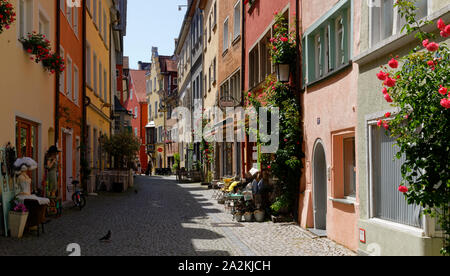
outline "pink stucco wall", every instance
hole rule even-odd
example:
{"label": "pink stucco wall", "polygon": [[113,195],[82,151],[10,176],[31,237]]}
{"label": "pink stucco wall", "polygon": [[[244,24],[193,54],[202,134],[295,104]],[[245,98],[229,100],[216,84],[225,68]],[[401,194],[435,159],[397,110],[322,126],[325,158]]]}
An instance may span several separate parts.
{"label": "pink stucco wall", "polygon": [[[344,193],[341,181],[341,172],[338,167],[342,164],[342,154],[336,148],[336,139],[332,139],[342,134],[354,135],[357,122],[357,78],[359,73],[358,64],[354,65],[319,83],[307,88],[303,97],[304,109],[305,145],[306,162],[305,167],[305,184],[303,185],[300,206],[300,223],[302,227],[314,227],[313,202],[313,148],[320,139],[325,149],[327,167],[331,167],[331,175],[327,182],[327,233],[329,238],[351,249],[356,251],[358,247],[358,234],[357,230],[358,212],[358,192],[356,205],[346,205],[328,200],[328,198],[337,198]],[[302,19],[304,31],[336,4],[338,0],[321,0],[319,6],[315,0],[303,0],[302,5]],[[353,57],[359,53],[359,35],[360,9],[359,5],[354,5],[353,20]],[[356,186],[356,192],[359,184],[357,181]],[[317,123],[320,117],[320,124]]]}

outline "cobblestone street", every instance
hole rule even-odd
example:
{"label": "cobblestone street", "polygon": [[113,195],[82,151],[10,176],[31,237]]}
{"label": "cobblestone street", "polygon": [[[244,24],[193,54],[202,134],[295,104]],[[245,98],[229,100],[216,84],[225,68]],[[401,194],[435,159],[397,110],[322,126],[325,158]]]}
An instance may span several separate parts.
{"label": "cobblestone street", "polygon": [[[37,238],[35,234],[27,234],[20,240],[0,237],[0,255],[68,255],[66,248],[68,244],[75,243],[81,245],[81,255],[138,255],[161,256],[288,256],[315,255],[354,255],[354,253],[327,239],[319,238],[293,224],[253,223],[233,223],[231,215],[225,212],[223,206],[211,199],[212,192],[197,184],[178,184],[172,177],[148,177],[138,176],[134,188],[123,194],[102,193],[97,197],[89,197],[86,208],[81,211],[74,209],[65,209],[62,218],[52,220],[46,227],[46,233]],[[108,230],[112,230],[112,242],[102,243],[98,240],[106,234]]]}

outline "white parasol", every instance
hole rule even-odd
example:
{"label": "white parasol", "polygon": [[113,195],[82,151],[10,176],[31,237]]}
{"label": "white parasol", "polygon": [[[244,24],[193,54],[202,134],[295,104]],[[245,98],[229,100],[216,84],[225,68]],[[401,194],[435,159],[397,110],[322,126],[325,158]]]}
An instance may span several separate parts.
{"label": "white parasol", "polygon": [[20,168],[24,165],[26,165],[29,171],[34,170],[38,168],[38,165],[36,161],[31,158],[27,157],[23,157],[25,158],[19,158],[15,161],[14,166],[20,170]]}

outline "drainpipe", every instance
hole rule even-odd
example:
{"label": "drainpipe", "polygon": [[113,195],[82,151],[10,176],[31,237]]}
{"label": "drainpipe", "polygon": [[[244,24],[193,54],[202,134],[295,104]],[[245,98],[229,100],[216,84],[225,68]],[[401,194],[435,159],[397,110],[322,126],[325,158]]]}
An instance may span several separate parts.
{"label": "drainpipe", "polygon": [[[242,22],[241,43],[241,49],[242,53],[241,60],[241,106],[244,106],[244,95],[243,95],[245,87],[245,48],[246,50],[245,43],[245,25],[246,5],[242,2]],[[241,151],[240,149],[241,155],[241,176],[245,176],[245,175],[247,171],[247,164],[243,163],[245,162],[245,158],[244,156],[248,153],[245,151],[245,147],[246,148],[244,143],[241,143]],[[244,126],[245,124],[245,116],[244,118]]]}
{"label": "drainpipe", "polygon": [[[82,63],[83,64],[82,69],[83,74],[82,75],[82,94],[81,101],[82,113],[81,136],[81,156],[83,161],[81,166],[89,166],[87,163],[87,112],[86,107],[87,109],[86,102],[86,42],[86,12],[87,14],[86,5],[86,1],[82,1]],[[87,168],[81,168],[80,179],[87,179],[88,176],[82,175],[86,173]],[[84,191],[87,191],[87,181],[81,181]]]}
{"label": "drainpipe", "polygon": [[[55,126],[55,130],[54,145],[56,146],[58,145],[59,135],[59,90],[60,74],[56,73],[55,74],[55,120],[54,124]],[[60,27],[61,19],[60,17],[61,1],[55,1],[57,2],[56,7],[56,51],[59,56],[60,54],[60,39],[61,41],[60,34],[61,34]]]}

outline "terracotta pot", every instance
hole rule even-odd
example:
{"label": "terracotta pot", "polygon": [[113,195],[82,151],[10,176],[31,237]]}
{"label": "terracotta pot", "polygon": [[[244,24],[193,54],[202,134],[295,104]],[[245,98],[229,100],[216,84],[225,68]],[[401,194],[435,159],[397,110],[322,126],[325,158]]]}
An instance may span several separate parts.
{"label": "terracotta pot", "polygon": [[9,228],[11,237],[16,238],[22,238],[23,234],[26,224],[29,212],[24,213],[11,211],[9,213]]}

